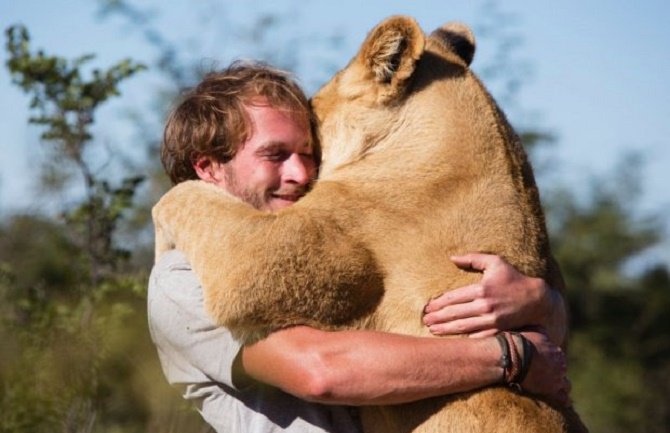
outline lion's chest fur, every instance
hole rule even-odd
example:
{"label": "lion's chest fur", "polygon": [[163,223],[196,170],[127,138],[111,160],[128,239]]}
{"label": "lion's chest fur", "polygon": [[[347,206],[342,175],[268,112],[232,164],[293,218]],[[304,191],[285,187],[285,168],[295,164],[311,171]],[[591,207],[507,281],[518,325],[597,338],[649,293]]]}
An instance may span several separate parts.
{"label": "lion's chest fur", "polygon": [[[412,334],[427,334],[420,320],[422,308],[430,298],[450,288],[463,286],[477,280],[477,276],[457,269],[449,259],[450,255],[475,251],[495,252],[516,263],[521,263],[528,274],[546,276],[546,269],[541,250],[543,221],[530,228],[526,223],[528,192],[518,188],[514,177],[521,175],[506,154],[510,150],[494,116],[495,107],[477,80],[463,71],[448,81],[413,84],[421,94],[411,93],[403,99],[403,106],[378,107],[376,112],[368,106],[356,107],[356,100],[337,103],[338,108],[323,116],[322,128],[326,158],[322,182],[334,180],[357,192],[361,201],[351,206],[355,211],[343,225],[352,228],[373,252],[384,277],[384,296],[374,315],[376,328]],[[348,162],[328,159],[327,155],[342,147],[347,148]],[[317,193],[321,201],[315,206],[321,206],[328,193]],[[357,119],[368,116],[368,121],[357,123]],[[334,92],[327,91],[325,96],[332,99]],[[374,146],[369,145],[370,137],[375,137]],[[318,115],[320,105],[316,103],[315,108]]]}

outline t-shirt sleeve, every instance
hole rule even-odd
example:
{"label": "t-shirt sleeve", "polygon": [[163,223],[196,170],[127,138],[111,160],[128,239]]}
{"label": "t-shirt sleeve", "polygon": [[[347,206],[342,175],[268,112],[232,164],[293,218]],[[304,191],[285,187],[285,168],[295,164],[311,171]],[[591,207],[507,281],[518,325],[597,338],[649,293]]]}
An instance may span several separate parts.
{"label": "t-shirt sleeve", "polygon": [[148,319],[152,339],[157,347],[159,356],[164,373],[171,384],[185,383],[190,384],[196,383],[217,382],[222,383],[232,388],[248,379],[236,366],[236,359],[239,355],[241,346],[225,328],[216,326],[205,311],[201,284],[183,254],[178,251],[170,251],[163,254],[152,270],[149,283],[148,296]]}
{"label": "t-shirt sleeve", "polygon": [[156,346],[164,373],[169,382],[174,385],[184,385],[184,398],[198,401],[198,409],[207,423],[218,431],[291,432],[360,432],[357,417],[353,416],[351,409],[343,406],[323,405],[303,401],[282,391],[252,380],[241,369],[236,367],[241,346],[225,328],[215,326],[204,309],[202,287],[183,254],[177,251],[171,251],[163,254],[152,270],[149,283],[148,300],[148,314],[151,336]]}

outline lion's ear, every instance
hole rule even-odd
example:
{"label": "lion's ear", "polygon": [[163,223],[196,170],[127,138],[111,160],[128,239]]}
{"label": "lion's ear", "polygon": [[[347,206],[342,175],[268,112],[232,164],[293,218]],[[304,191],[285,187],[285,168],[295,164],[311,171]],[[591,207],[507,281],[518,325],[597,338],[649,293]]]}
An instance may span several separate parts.
{"label": "lion's ear", "polygon": [[445,49],[458,55],[468,67],[473,59],[476,45],[474,36],[470,28],[464,24],[455,22],[446,24],[432,33],[429,38],[439,44]]}
{"label": "lion's ear", "polygon": [[407,80],[415,70],[415,65],[424,50],[425,38],[421,29],[413,18],[402,16],[395,16],[387,19],[374,28],[369,34],[362,46],[355,60],[360,65],[364,68],[366,77],[379,85],[387,87],[385,94],[390,97],[401,92]]}

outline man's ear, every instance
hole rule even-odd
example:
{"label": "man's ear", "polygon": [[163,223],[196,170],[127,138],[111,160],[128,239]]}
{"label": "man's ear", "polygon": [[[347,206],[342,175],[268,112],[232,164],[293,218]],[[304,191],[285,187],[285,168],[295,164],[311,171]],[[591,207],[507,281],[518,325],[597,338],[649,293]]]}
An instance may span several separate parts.
{"label": "man's ear", "polygon": [[223,169],[223,164],[210,156],[199,156],[192,165],[198,177],[205,182],[221,185],[225,182],[224,170]]}

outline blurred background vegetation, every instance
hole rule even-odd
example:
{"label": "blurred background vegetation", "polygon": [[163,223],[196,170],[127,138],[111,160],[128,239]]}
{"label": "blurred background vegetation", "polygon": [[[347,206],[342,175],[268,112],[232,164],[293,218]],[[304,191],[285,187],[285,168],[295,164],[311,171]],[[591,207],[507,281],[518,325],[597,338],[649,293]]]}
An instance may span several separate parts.
{"label": "blurred background vegetation", "polygon": [[[102,0],[103,19],[122,19],[143,35],[157,56],[145,65],[127,58],[106,69],[98,69],[93,54],[71,59],[39,50],[40,41],[30,41],[28,29],[18,26],[5,30],[6,71],[31,100],[25,119],[37,126],[46,155],[37,165],[43,195],[67,196],[55,211],[5,214],[0,221],[0,432],[189,432],[208,431],[195,412],[165,383],[147,330],[145,307],[147,277],[153,259],[149,208],[169,185],[158,164],[157,151],[162,130],[160,122],[179,90],[194,83],[202,72],[202,64],[183,55],[185,49],[170,42],[153,24],[152,15],[128,1]],[[612,179],[596,176],[586,191],[558,183],[542,191],[555,252],[567,281],[571,314],[570,367],[575,405],[593,432],[670,432],[670,275],[666,265],[640,259],[646,251],[664,241],[662,218],[657,214],[639,211],[637,199],[642,192],[637,178],[644,165],[640,155],[630,154],[612,172]],[[148,159],[128,165],[121,153],[110,152],[114,170],[101,170],[100,157],[109,145],[95,136],[94,128],[99,107],[112,98],[121,97],[122,84],[149,69],[162,74],[164,86],[155,91],[155,113],[130,112],[129,121],[136,127]],[[500,10],[489,4],[476,28],[480,44],[493,44],[497,52],[490,64],[478,68],[481,76],[507,111],[521,112],[516,95],[523,85],[525,70],[517,55],[522,43],[513,29],[500,24]],[[244,24],[227,23],[231,39],[249,45],[249,55],[302,74],[301,44],[280,50],[271,34],[279,27],[290,25],[290,16],[259,10]],[[553,132],[521,120],[516,125],[541,177],[547,166],[536,151],[558,141]],[[329,50],[337,50],[337,33],[311,42]],[[316,74],[322,83],[336,68],[326,60]]]}

